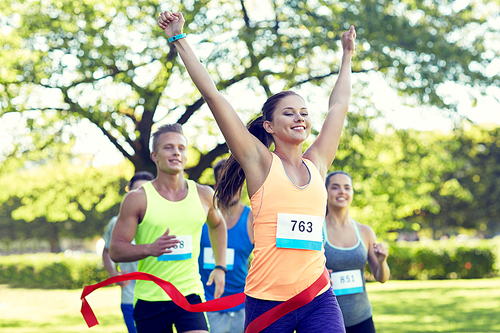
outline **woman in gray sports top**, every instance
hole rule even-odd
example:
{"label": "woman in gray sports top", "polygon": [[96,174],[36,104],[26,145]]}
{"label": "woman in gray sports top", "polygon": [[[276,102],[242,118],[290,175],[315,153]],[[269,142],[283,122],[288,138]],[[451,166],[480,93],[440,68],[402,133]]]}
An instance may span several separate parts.
{"label": "woman in gray sports top", "polygon": [[376,280],[383,283],[389,279],[390,270],[386,260],[388,255],[387,247],[382,243],[378,243],[374,232],[371,227],[355,221],[349,216],[349,208],[353,197],[352,180],[349,174],[342,171],[336,171],[329,174],[326,178],[326,184],[328,195],[327,212],[324,231],[326,266],[331,274],[332,286],[343,314],[347,333],[361,332],[366,333],[375,332],[372,316],[372,309],[368,299],[365,287],[364,270],[367,260]]}

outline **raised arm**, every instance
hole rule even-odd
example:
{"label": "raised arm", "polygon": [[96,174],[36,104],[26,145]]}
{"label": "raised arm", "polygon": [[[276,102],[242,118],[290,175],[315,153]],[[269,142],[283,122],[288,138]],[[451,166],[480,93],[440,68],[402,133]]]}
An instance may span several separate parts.
{"label": "raised arm", "polygon": [[[260,170],[262,166],[262,156],[265,155],[265,162],[270,162],[272,158],[267,147],[266,147],[255,137],[250,133],[233,108],[225,98],[221,95],[207,71],[196,56],[185,38],[181,38],[173,42],[191,78],[207,103],[217,123],[225,138],[230,150],[236,159],[245,171],[254,170]],[[168,38],[182,34],[183,31],[184,19],[181,13],[173,13],[166,11],[161,13],[158,19],[158,26],[162,28]]]}
{"label": "raised arm", "polygon": [[331,94],[329,98],[328,109],[328,113],[321,130],[314,143],[305,152],[304,157],[308,158],[316,165],[323,177],[325,177],[328,170],[333,161],[337,151],[344,122],[348,108],[351,92],[351,58],[354,51],[356,34],[353,26],[351,26],[349,31],[344,32],[341,38],[343,49],[343,54],[341,66],[338,77]]}

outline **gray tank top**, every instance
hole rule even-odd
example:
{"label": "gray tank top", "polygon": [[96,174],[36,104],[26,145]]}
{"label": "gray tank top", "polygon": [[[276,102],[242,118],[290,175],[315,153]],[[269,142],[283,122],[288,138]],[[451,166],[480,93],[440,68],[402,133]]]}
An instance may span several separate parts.
{"label": "gray tank top", "polygon": [[340,272],[352,270],[360,270],[362,281],[362,292],[337,296],[337,299],[343,314],[344,322],[346,327],[352,326],[362,322],[372,316],[372,308],[368,298],[365,286],[364,270],[368,257],[368,252],[362,239],[355,221],[351,219],[357,236],[357,242],[353,247],[347,248],[343,248],[332,245],[328,239],[325,225],[324,232],[324,245],[326,260],[326,267],[334,272]]}

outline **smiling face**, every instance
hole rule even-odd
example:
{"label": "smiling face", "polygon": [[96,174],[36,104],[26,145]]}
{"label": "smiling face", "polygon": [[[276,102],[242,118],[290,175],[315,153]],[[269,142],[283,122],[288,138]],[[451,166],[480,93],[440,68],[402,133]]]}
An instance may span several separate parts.
{"label": "smiling face", "polygon": [[168,174],[175,174],[183,172],[187,161],[187,141],[183,134],[175,132],[168,132],[160,135],[157,142],[156,151],[151,152],[151,158],[157,165],[158,170],[160,170]]}
{"label": "smiling face", "polygon": [[299,95],[290,95],[283,98],[277,103],[273,113],[273,120],[264,122],[264,127],[268,133],[272,134],[276,141],[289,141],[295,143],[301,143],[305,141],[311,132],[311,120],[306,107],[305,102]]}
{"label": "smiling face", "polygon": [[338,173],[330,177],[329,178],[327,189],[328,199],[328,205],[329,209],[340,209],[344,208],[349,207],[352,202],[353,196],[352,181],[350,177],[342,173]]}

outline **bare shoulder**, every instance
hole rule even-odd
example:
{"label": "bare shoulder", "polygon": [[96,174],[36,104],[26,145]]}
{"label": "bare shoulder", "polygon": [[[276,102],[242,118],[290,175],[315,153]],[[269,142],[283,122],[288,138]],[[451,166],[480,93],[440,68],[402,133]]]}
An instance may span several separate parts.
{"label": "bare shoulder", "polygon": [[356,224],[359,230],[362,237],[367,240],[374,243],[376,241],[376,237],[374,232],[372,228],[369,226],[365,224],[360,223],[356,221]]}
{"label": "bare shoulder", "polygon": [[210,202],[211,205],[213,201],[214,191],[211,187],[207,185],[203,185],[196,183],[197,189],[201,200],[205,203]]}
{"label": "bare shoulder", "polygon": [[196,183],[197,189],[200,196],[213,196],[214,192],[214,191],[211,187],[207,185],[203,185],[198,183]]}
{"label": "bare shoulder", "polygon": [[144,188],[140,187],[127,193],[123,200],[124,202],[126,201],[130,203],[139,203],[146,202],[146,194]]}
{"label": "bare shoulder", "polygon": [[250,197],[260,188],[267,178],[270,171],[273,160],[273,155],[266,146],[262,145],[257,147],[259,149],[255,149],[260,153],[254,155],[258,157],[251,159],[247,160],[245,164],[240,164],[244,172],[247,185],[247,189]]}
{"label": "bare shoulder", "polygon": [[147,205],[147,200],[146,193],[142,187],[135,190],[128,192],[124,198],[121,205],[120,213],[124,213],[128,216],[142,216],[146,209]]}
{"label": "bare shoulder", "polygon": [[120,211],[115,228],[116,230],[116,226],[128,226],[139,223],[141,222],[146,210],[147,204],[147,200],[146,195],[144,189],[140,188],[135,190],[134,190],[127,193],[122,202],[120,207]]}

